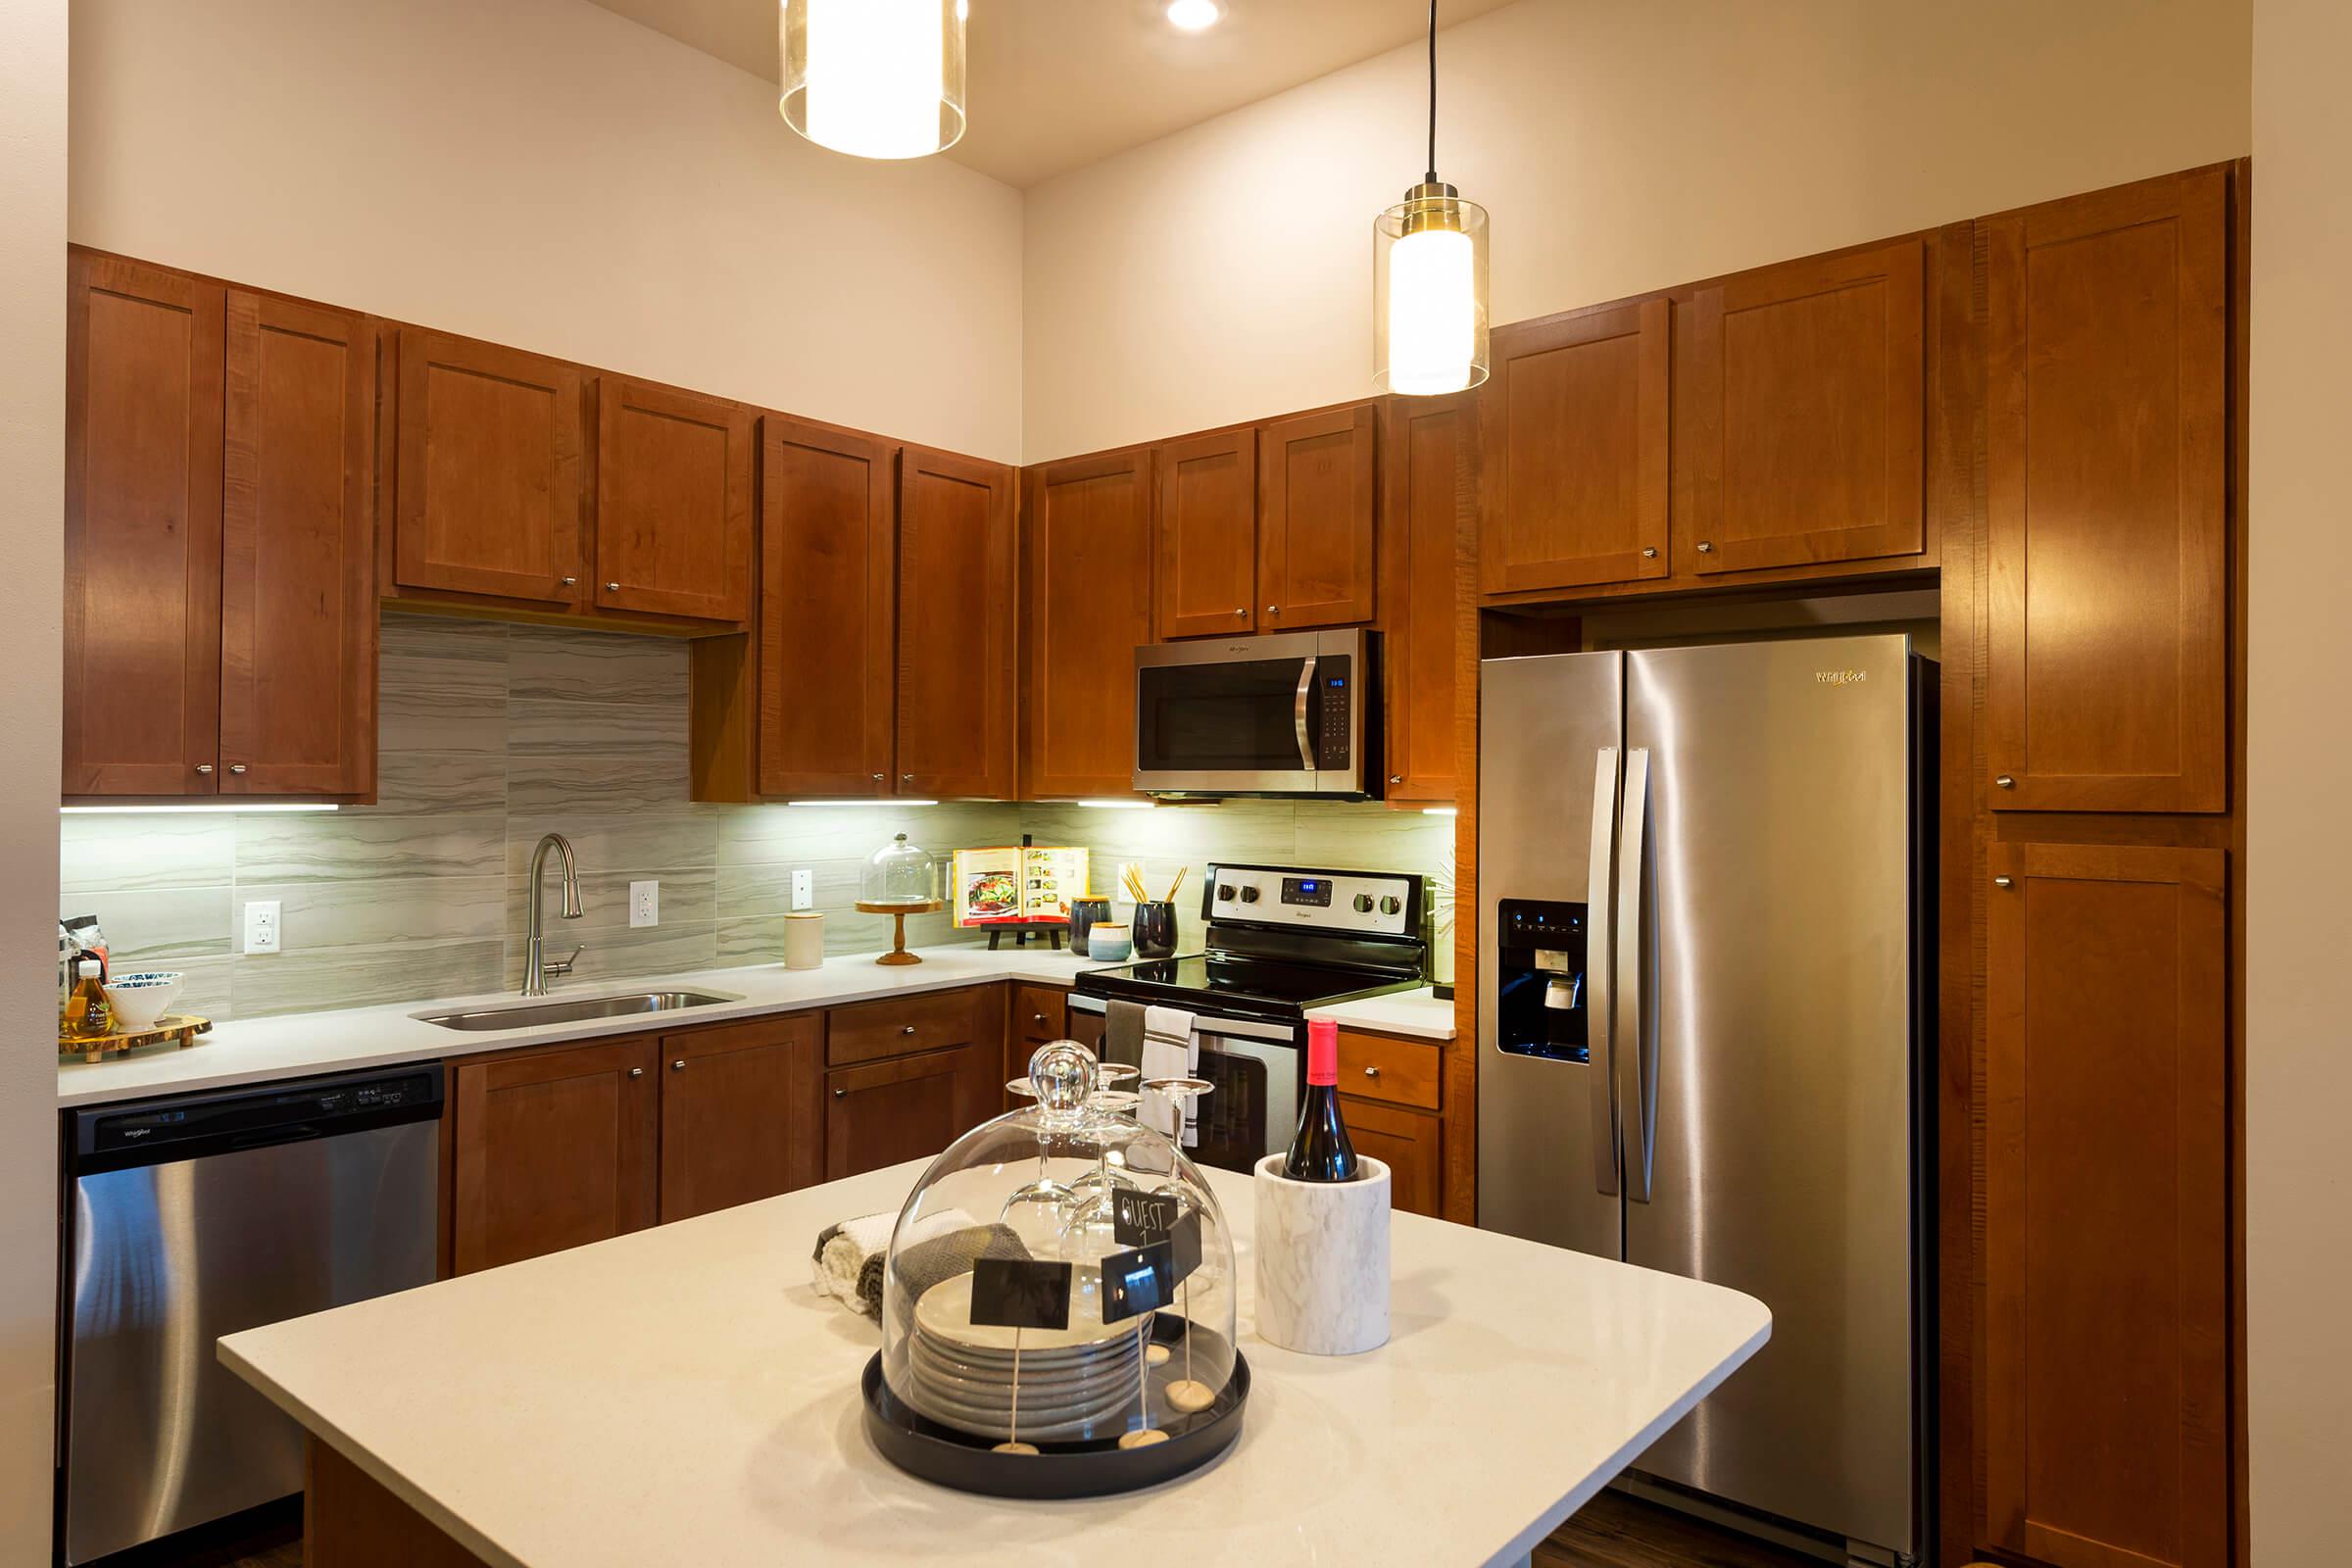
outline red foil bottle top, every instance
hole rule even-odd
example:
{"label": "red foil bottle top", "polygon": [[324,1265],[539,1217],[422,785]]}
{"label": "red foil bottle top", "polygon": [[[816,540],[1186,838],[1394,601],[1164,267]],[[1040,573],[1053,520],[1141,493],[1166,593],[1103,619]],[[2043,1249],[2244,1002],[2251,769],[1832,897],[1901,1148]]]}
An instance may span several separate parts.
{"label": "red foil bottle top", "polygon": [[1336,1021],[1325,1019],[1308,1020],[1307,1082],[1310,1086],[1336,1086],[1338,1079],[1338,1046]]}

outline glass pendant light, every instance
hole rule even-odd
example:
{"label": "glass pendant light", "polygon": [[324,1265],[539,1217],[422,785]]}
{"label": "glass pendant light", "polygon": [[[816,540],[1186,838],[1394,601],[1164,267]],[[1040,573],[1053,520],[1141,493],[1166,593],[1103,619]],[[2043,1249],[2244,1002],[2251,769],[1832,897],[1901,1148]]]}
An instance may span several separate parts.
{"label": "glass pendant light", "polygon": [[968,0],[781,0],[779,30],[782,64],[781,115],[794,129],[814,142],[840,152],[872,159],[911,159],[943,151],[959,140],[965,126],[965,25]]}
{"label": "glass pendant light", "polygon": [[1488,218],[1482,206],[1461,200],[1456,187],[1440,181],[1435,170],[1437,0],[1431,0],[1429,34],[1429,157],[1424,179],[1375,220],[1374,381],[1381,391],[1417,397],[1454,392],[1481,385],[1489,373]]}

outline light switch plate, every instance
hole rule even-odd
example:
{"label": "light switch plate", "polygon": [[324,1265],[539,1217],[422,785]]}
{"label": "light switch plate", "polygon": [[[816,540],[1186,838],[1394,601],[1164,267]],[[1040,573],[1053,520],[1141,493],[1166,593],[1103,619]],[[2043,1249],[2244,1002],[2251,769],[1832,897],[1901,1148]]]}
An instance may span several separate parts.
{"label": "light switch plate", "polygon": [[281,946],[280,902],[253,900],[245,904],[245,922],[243,952],[249,955],[278,953]]}
{"label": "light switch plate", "polygon": [[657,926],[659,922],[658,880],[640,880],[629,883],[629,925],[633,928]]}
{"label": "light switch plate", "polygon": [[797,911],[811,907],[813,900],[813,871],[808,868],[799,868],[792,871],[790,908]]}

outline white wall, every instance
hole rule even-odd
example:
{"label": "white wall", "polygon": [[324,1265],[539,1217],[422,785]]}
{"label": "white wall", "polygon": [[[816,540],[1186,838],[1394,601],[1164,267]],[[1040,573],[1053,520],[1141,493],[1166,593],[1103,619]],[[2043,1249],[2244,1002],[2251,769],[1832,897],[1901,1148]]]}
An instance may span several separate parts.
{"label": "white wall", "polygon": [[2352,1450],[2352,1342],[2345,1325],[2352,1294],[2352,1146],[2343,1133],[2352,1091],[2352,974],[2346,967],[2352,854],[2343,808],[2352,792],[2352,626],[2342,603],[2352,579],[2352,514],[2343,480],[2343,368],[2352,354],[2352,98],[2345,94],[2341,66],[2352,57],[2352,10],[2337,0],[2256,0],[2254,15],[2254,149],[2251,326],[2248,892],[2247,1332],[2252,1555],[2261,1568],[2339,1562],[2352,1532],[2352,1494],[2344,1481]]}
{"label": "white wall", "polygon": [[[2228,157],[2248,150],[2249,0],[1522,0],[1442,33],[1438,171],[1492,213],[1493,318],[1499,323]],[[1414,47],[1354,67],[1028,191],[1025,289],[1027,462],[1368,394],[1371,223],[1423,171],[1424,57]]]}
{"label": "white wall", "polygon": [[47,1037],[55,1004],[53,906],[58,877],[56,802],[61,720],[63,433],[68,0],[0,0],[0,556],[10,564],[0,583],[0,883],[10,894],[0,905],[0,1564],[47,1563],[51,1518],[56,1110]]}
{"label": "white wall", "polygon": [[996,460],[1019,458],[1021,203],[1018,193],[943,158],[893,166],[844,158],[803,142],[780,122],[771,85],[581,0],[74,0],[70,236],[75,241]]}

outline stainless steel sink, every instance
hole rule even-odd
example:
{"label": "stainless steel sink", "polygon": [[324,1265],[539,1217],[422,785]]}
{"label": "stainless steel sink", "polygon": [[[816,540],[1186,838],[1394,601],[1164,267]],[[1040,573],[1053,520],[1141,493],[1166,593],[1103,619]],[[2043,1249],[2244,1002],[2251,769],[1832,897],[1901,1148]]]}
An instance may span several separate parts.
{"label": "stainless steel sink", "polygon": [[475,1032],[494,1031],[629,1015],[660,1013],[742,1001],[739,996],[691,991],[662,990],[594,997],[566,998],[413,1015],[422,1021],[453,1030]]}

